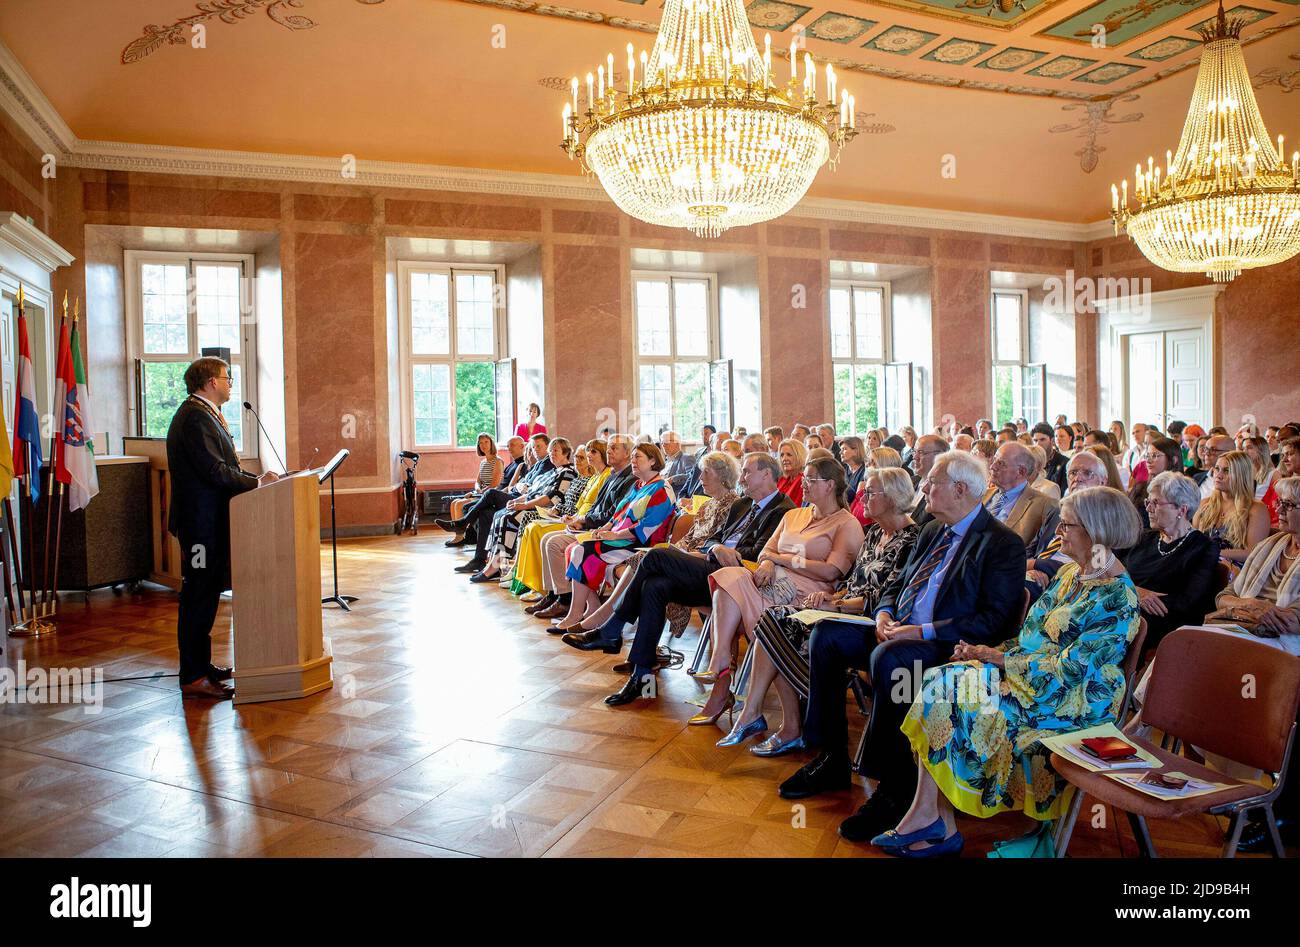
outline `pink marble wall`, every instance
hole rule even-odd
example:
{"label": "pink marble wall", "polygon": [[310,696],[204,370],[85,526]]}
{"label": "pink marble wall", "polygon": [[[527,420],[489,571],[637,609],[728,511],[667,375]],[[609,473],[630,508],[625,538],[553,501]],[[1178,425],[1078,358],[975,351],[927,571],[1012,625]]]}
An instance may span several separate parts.
{"label": "pink marble wall", "polygon": [[[989,414],[992,398],[990,335],[988,326],[989,280],[986,268],[942,263],[934,267],[932,310],[934,347],[934,416],[937,424],[947,412],[965,422]],[[969,252],[972,241],[961,241]]]}
{"label": "pink marble wall", "polygon": [[378,401],[379,384],[372,356],[375,303],[372,292],[373,238],[299,232],[294,238],[297,348],[294,364],[298,380],[299,405],[297,439],[300,454],[307,455],[316,447],[325,459],[343,447],[352,452],[347,462],[351,476],[376,474],[389,468],[389,459],[378,460],[378,425],[387,405]]}
{"label": "pink marble wall", "polygon": [[25,217],[31,217],[38,227],[49,233],[52,204],[51,181],[42,176],[42,153],[6,113],[0,110],[0,210],[16,212]]}
{"label": "pink marble wall", "polygon": [[791,258],[769,255],[764,301],[767,316],[764,343],[763,399],[768,423],[780,424],[787,429],[795,422],[816,423],[831,419],[833,393],[829,363],[828,327],[823,301],[825,290],[825,263],[820,259]]}
{"label": "pink marble wall", "polygon": [[619,246],[568,244],[556,243],[551,253],[549,281],[550,311],[546,332],[548,377],[557,379],[547,389],[547,415],[552,421],[551,431],[588,439],[599,429],[598,418],[602,412],[619,412],[619,399],[625,399],[631,409],[631,369],[630,330],[624,319],[627,269]]}

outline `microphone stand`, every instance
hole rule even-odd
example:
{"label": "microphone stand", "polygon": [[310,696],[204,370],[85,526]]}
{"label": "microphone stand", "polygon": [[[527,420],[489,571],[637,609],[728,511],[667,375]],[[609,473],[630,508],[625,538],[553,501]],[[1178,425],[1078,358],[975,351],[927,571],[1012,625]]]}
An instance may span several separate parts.
{"label": "microphone stand", "polygon": [[325,474],[328,478],[330,483],[330,508],[333,590],[333,596],[322,597],[322,605],[333,603],[338,605],[343,611],[351,611],[350,603],[359,600],[354,596],[340,594],[338,584],[337,543],[336,530],[335,493],[334,473],[337,468],[350,453],[346,450],[340,450],[325,468]]}

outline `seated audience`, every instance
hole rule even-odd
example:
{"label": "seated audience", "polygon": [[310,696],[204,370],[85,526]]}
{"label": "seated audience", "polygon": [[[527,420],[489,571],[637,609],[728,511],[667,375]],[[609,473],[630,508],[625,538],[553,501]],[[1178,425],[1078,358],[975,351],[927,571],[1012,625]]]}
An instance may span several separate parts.
{"label": "seated audience", "polygon": [[746,494],[732,505],[725,522],[695,553],[673,548],[655,548],[647,552],[609,621],[597,631],[564,635],[564,642],[581,650],[604,650],[607,654],[620,652],[625,623],[637,621],[637,630],[629,655],[632,671],[622,689],[605,700],[612,706],[654,695],[643,692],[644,676],[655,670],[657,645],[663,631],[667,606],[671,603],[696,608],[710,605],[709,577],[715,570],[755,560],[786,512],[793,508],[789,498],[775,488],[781,470],[775,459],[766,454],[750,454],[743,460],[741,485]]}
{"label": "seated audience", "polygon": [[873,523],[867,530],[853,570],[831,591],[813,592],[795,603],[766,608],[754,629],[754,660],[744,709],[730,733],[716,745],[736,745],[768,728],[762,709],[768,689],[775,683],[782,708],[782,726],[767,739],[750,750],[754,755],[776,757],[803,748],[800,701],[808,697],[808,663],[807,642],[813,628],[792,616],[804,608],[844,613],[873,615],[884,591],[906,561],[920,529],[907,516],[915,495],[910,477],[903,468],[871,469],[866,481],[866,504]]}
{"label": "seated audience", "polygon": [[1029,480],[1037,471],[1037,462],[1027,447],[1018,443],[1007,443],[998,448],[993,461],[988,467],[991,482],[983,500],[990,513],[1019,536],[1024,544],[1032,541],[1046,519],[1056,507],[1056,501],[1029,486]]}
{"label": "seated audience", "polygon": [[713,437],[716,433],[716,427],[711,424],[704,424],[701,428],[701,446],[694,451],[697,466],[704,456],[712,450]]}
{"label": "seated audience", "polygon": [[1280,531],[1255,546],[1230,586],[1219,593],[1215,601],[1215,611],[1206,617],[1242,624],[1260,637],[1277,639],[1277,646],[1293,654],[1300,653],[1300,478],[1289,477],[1278,481]]}
{"label": "seated audience", "polygon": [[937,435],[926,435],[918,439],[914,451],[913,481],[917,488],[916,497],[911,512],[912,519],[919,526],[925,526],[933,517],[928,508],[928,499],[921,485],[932,469],[936,459],[950,449],[948,443]]}
{"label": "seated audience", "polygon": [[735,703],[729,687],[736,635],[749,633],[767,607],[792,604],[813,593],[833,590],[836,583],[850,572],[863,541],[863,529],[850,512],[843,467],[832,457],[808,461],[804,469],[804,495],[809,505],[787,512],[757,558],[758,568],[752,572],[743,565],[718,569],[709,578],[712,593],[711,658],[707,671],[695,679],[716,683],[701,713],[687,721],[692,725],[712,724]]}
{"label": "seated audience", "polygon": [[660,543],[670,527],[674,504],[672,489],[660,475],[664,465],[662,452],[654,444],[639,444],[633,449],[632,464],[637,483],[609,524],[593,532],[589,538],[581,539],[570,548],[566,577],[570,582],[571,601],[568,613],[556,628],[568,632],[574,630],[580,621],[598,606],[595,594],[603,584],[608,567],[631,558],[638,549]]}
{"label": "seated audience", "polygon": [[865,440],[865,444],[868,451],[874,450],[883,446],[883,442],[886,435],[882,435],[879,429],[873,429],[868,431]]}
{"label": "seated audience", "polygon": [[744,451],[742,443],[734,438],[730,438],[722,442],[721,450],[738,460],[743,457]]}
{"label": "seated audience", "polygon": [[1106,470],[1106,485],[1121,492],[1126,492],[1122,486],[1122,479],[1115,459],[1115,455],[1106,445],[1088,445],[1084,449],[1101,459]]}
{"label": "seated audience", "polygon": [[743,444],[743,454],[762,452],[767,452],[768,448],[767,442],[764,435],[756,432],[746,435]]}
{"label": "seated audience", "polygon": [[1296,436],[1280,442],[1279,448],[1279,459],[1277,465],[1282,477],[1295,477],[1300,476],[1300,436]]}
{"label": "seated audience", "polygon": [[825,447],[819,435],[815,433],[805,436],[804,445],[806,450],[811,450]]}
{"label": "seated audience", "polygon": [[1230,451],[1216,458],[1209,480],[1213,483],[1213,492],[1202,501],[1194,519],[1194,525],[1218,545],[1220,557],[1231,564],[1239,566],[1249,554],[1270,532],[1269,513],[1264,504],[1254,499],[1254,480],[1248,456],[1241,451]]}
{"label": "seated audience", "polygon": [[1052,427],[1044,422],[1035,425],[1030,433],[1034,444],[1042,448],[1046,456],[1043,474],[1046,478],[1054,482],[1063,494],[1066,488],[1065,472],[1069,457],[1057,448]]}
{"label": "seated audience", "polygon": [[802,443],[809,434],[810,430],[809,426],[801,423],[796,423],[792,428],[790,434],[790,439],[796,440]]}
{"label": "seated audience", "polygon": [[1193,478],[1199,485],[1202,499],[1208,498],[1214,491],[1214,479],[1211,475],[1217,461],[1221,457],[1236,449],[1234,441],[1225,432],[1216,434],[1212,428],[1207,442],[1203,462],[1203,469],[1199,470],[1192,474]]}
{"label": "seated audience", "polygon": [[1150,480],[1164,472],[1180,473],[1182,469],[1180,448],[1177,442],[1159,435],[1148,433],[1148,443],[1144,463],[1146,475],[1140,478],[1135,475],[1127,492],[1138,513],[1143,529],[1150,528],[1145,503],[1147,496]]}
{"label": "seated audience", "polygon": [[952,445],[954,450],[964,453],[969,453],[973,446],[975,438],[970,434],[962,432],[956,435],[953,440]]}
{"label": "seated audience", "polygon": [[549,441],[548,452],[551,468],[535,480],[526,494],[508,501],[505,507],[494,514],[488,533],[487,542],[479,544],[479,555],[486,551],[488,557],[483,567],[471,575],[471,582],[485,582],[498,577],[504,569],[512,568],[518,533],[522,524],[520,518],[528,512],[551,508],[560,502],[578,476],[572,457],[572,447],[566,438],[558,437]]}
{"label": "seated audience", "polygon": [[1047,478],[1044,474],[1046,463],[1046,452],[1036,444],[1031,444],[1026,447],[1033,456],[1035,464],[1035,471],[1030,481],[1032,487],[1052,499],[1059,501],[1060,497],[1060,489],[1055,482]]}
{"label": "seated audience", "polygon": [[918,437],[915,429],[910,425],[905,425],[898,431],[905,444],[905,448],[900,453],[905,467],[914,472],[913,467],[913,455]]}
{"label": "seated audience", "polygon": [[783,783],[778,791],[783,798],[796,799],[851,786],[845,696],[849,668],[870,668],[873,708],[866,737],[865,774],[881,782],[865,806],[840,826],[841,836],[854,841],[866,840],[899,822],[914,791],[916,769],[899,727],[911,701],[900,699],[916,687],[899,687],[915,669],[947,663],[957,642],[995,644],[1013,632],[1022,612],[1025,547],[1020,538],[989,514],[979,502],[987,489],[987,467],[977,458],[954,451],[939,457],[922,484],[934,519],[921,532],[903,570],[886,589],[877,608],[875,627],[832,620],[819,622],[809,642],[809,696],[803,739],[821,753]]}
{"label": "seated audience", "polygon": [[[1027,546],[1026,589],[1030,594],[1031,604],[1043,592],[1058,570],[1070,560],[1061,549],[1061,541],[1057,531],[1059,520],[1059,505],[1044,522],[1037,535]],[[1107,474],[1105,466],[1099,456],[1090,450],[1081,450],[1072,456],[1067,467],[1067,496],[1089,487],[1107,485]]]}
{"label": "seated audience", "polygon": [[543,580],[541,542],[546,535],[565,529],[567,518],[584,516],[592,510],[611,473],[606,442],[594,438],[578,450],[585,451],[589,472],[586,477],[575,481],[566,493],[562,502],[552,509],[539,511],[540,515],[522,526],[519,534],[511,591],[520,595],[530,614],[547,608],[555,602],[554,596],[548,594]]}
{"label": "seated audience", "polygon": [[1062,546],[1071,560],[1028,614],[1017,638],[998,645],[962,641],[951,651],[954,662],[927,672],[901,727],[918,758],[916,784],[910,807],[893,828],[872,838],[873,844],[898,857],[927,857],[959,853],[964,842],[955,825],[954,807],[981,819],[1018,809],[1039,822],[1061,817],[1070,799],[1069,784],[1050,769],[1049,752],[1038,736],[1090,727],[1114,720],[1123,703],[1126,684],[1122,670],[1126,649],[1139,627],[1138,598],[1132,582],[1112,550],[1133,545],[1140,526],[1134,509],[1122,492],[1099,486],[1064,497],[1060,520]]}
{"label": "seated audience", "polygon": [[[881,447],[869,451],[865,465],[867,469],[902,468],[901,457],[894,449],[887,447]],[[864,528],[870,524],[870,519],[865,506],[865,498],[863,494],[864,483],[860,483],[856,494],[851,495],[850,511]]]}
{"label": "seated audience", "polygon": [[544,620],[555,620],[568,613],[572,595],[565,575],[569,549],[588,531],[607,526],[621,508],[635,485],[635,477],[631,462],[633,443],[628,435],[614,434],[608,438],[607,449],[611,471],[592,508],[588,513],[564,518],[565,529],[549,533],[541,539],[541,558],[543,590],[550,602],[533,611],[533,617]]}
{"label": "seated audience", "polygon": [[[474,488],[468,493],[451,500],[449,518],[453,520],[460,519],[466,508],[487,490],[501,486],[505,468],[494,440],[490,434],[482,433],[477,437],[476,452],[481,459]],[[515,437],[510,440],[511,445],[517,444],[521,455],[525,444],[521,438]],[[454,535],[445,545],[455,547],[464,543],[463,537],[458,543]]]}
{"label": "seated audience", "polygon": [[855,496],[863,482],[867,470],[865,452],[865,446],[862,439],[856,436],[848,436],[842,439],[840,446],[840,458],[845,468],[846,482],[850,496]]}
{"label": "seated audience", "polygon": [[770,426],[764,430],[764,435],[769,452],[775,456],[778,452],[781,441],[784,440],[784,430],[779,426]]}
{"label": "seated audience", "polygon": [[1269,509],[1270,524],[1273,529],[1278,528],[1279,520],[1276,507],[1277,499],[1274,482],[1282,476],[1274,464],[1265,438],[1258,436],[1252,436],[1245,439],[1243,449],[1251,464],[1254,482],[1254,497]]}
{"label": "seated audience", "polygon": [[841,446],[837,441],[834,426],[827,422],[817,425],[816,432],[822,442],[822,446],[831,451],[837,460],[842,461],[841,452]]}
{"label": "seated audience", "polygon": [[692,454],[688,454],[683,450],[680,435],[676,431],[666,430],[660,438],[660,445],[666,461],[662,476],[677,494],[682,490],[697,464],[697,458]]}
{"label": "seated audience", "polygon": [[1199,490],[1190,478],[1170,470],[1158,475],[1150,482],[1146,502],[1151,528],[1143,531],[1134,547],[1118,552],[1136,586],[1141,610],[1149,625],[1143,651],[1154,650],[1165,635],[1184,624],[1199,624],[1212,606],[1218,562],[1218,549],[1205,534],[1193,527],[1192,520],[1200,503]]}
{"label": "seated audience", "polygon": [[972,444],[971,453],[977,455],[987,463],[991,462],[998,446],[994,440],[990,439],[978,439]]}
{"label": "seated audience", "polygon": [[807,456],[807,450],[802,442],[793,438],[787,438],[778,446],[777,457],[782,473],[777,483],[777,489],[788,497],[794,506],[801,506],[803,502],[803,480],[801,472]]}
{"label": "seated audience", "polygon": [[[673,548],[690,553],[698,551],[724,524],[731,507],[738,498],[736,491],[741,466],[730,455],[720,452],[711,452],[700,461],[702,489],[709,499],[694,515],[689,528],[681,539],[671,544]],[[622,572],[614,589],[604,602],[579,623],[578,629],[585,631],[598,629],[609,620],[635,578],[640,563],[650,550],[641,550],[620,566]],[[672,637],[679,637],[689,621],[690,608],[672,605],[667,609]]]}

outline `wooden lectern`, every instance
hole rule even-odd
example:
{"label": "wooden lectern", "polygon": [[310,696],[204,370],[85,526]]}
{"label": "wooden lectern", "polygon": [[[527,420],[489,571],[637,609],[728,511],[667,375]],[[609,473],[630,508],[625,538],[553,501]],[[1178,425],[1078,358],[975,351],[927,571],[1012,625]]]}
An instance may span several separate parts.
{"label": "wooden lectern", "polygon": [[233,497],[230,507],[234,642],[235,704],[303,697],[332,687],[331,656],[324,653],[322,632],[319,485],[313,471],[305,471]]}

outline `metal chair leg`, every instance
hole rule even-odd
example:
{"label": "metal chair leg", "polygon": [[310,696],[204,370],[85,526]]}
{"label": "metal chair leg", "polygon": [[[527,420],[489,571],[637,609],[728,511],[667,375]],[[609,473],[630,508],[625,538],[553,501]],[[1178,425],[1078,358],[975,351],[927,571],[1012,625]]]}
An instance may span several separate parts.
{"label": "metal chair leg", "polygon": [[1054,840],[1055,853],[1057,858],[1064,858],[1079,814],[1081,810],[1084,792],[1076,787],[1074,791],[1074,796],[1069,808],[1059,821]]}
{"label": "metal chair leg", "polygon": [[707,667],[711,657],[712,648],[711,643],[711,615],[706,618],[702,624],[696,650],[689,668],[690,673],[695,674],[700,673],[703,668]]}
{"label": "metal chair leg", "polygon": [[1222,854],[1223,858],[1234,858],[1246,820],[1244,811],[1237,811],[1232,815]]}
{"label": "metal chair leg", "polygon": [[1272,845],[1274,857],[1281,858],[1286,858],[1285,849],[1279,832],[1271,803],[1264,807],[1264,814]]}
{"label": "metal chair leg", "polygon": [[[1147,825],[1144,818],[1133,813],[1126,813],[1139,849],[1140,857],[1153,858],[1159,857],[1152,842]],[[1234,850],[1236,844],[1234,839],[1233,846]]]}
{"label": "metal chair leg", "polygon": [[748,690],[754,656],[754,647],[753,642],[748,642],[745,655],[734,680],[732,690],[738,705],[744,704],[748,694]]}

